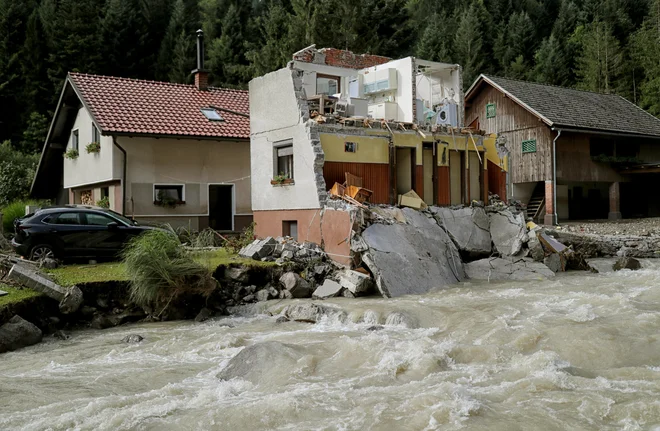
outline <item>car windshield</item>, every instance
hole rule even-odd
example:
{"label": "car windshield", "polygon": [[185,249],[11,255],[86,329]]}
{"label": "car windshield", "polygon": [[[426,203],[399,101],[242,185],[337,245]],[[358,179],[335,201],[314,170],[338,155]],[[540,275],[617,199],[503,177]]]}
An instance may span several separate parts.
{"label": "car windshield", "polygon": [[111,210],[106,211],[114,217],[122,221],[130,226],[137,226],[138,222],[134,220],[128,218],[116,212]]}

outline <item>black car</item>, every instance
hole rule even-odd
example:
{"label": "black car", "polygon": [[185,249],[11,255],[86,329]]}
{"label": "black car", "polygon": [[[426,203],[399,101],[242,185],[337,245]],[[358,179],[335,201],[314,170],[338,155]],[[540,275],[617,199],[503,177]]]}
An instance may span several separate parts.
{"label": "black car", "polygon": [[71,205],[41,209],[15,221],[14,225],[16,234],[12,241],[12,245],[17,253],[32,260],[37,260],[49,257],[64,259],[69,258],[116,258],[125,244],[132,238],[144,232],[154,228],[139,225],[134,221],[123,216],[113,211],[96,207]]}

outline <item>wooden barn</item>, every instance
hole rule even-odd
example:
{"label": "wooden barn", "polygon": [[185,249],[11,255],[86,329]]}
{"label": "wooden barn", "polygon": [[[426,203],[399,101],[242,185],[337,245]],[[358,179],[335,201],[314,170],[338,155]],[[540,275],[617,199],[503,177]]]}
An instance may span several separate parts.
{"label": "wooden barn", "polygon": [[660,202],[650,197],[648,191],[660,187],[660,120],[620,96],[583,91],[491,76],[481,75],[466,93],[466,125],[504,137],[509,154],[508,196],[527,205],[527,215],[544,224],[556,224],[558,220],[610,219],[660,216]]}

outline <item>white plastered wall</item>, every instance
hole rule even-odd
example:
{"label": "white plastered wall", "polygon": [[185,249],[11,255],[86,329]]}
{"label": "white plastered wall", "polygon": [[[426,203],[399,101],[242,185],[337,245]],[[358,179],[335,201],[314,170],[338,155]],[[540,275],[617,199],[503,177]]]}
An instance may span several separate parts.
{"label": "white plastered wall", "polygon": [[112,138],[108,136],[101,136],[100,141],[101,149],[99,153],[92,153],[88,154],[85,147],[92,142],[93,136],[93,122],[86,108],[82,107],[78,112],[72,129],[67,142],[67,151],[72,148],[72,138],[74,130],[78,130],[79,138],[79,154],[78,158],[73,160],[64,158],[64,188],[71,188],[91,184],[110,181],[119,179],[119,171],[115,172],[113,169],[113,163],[115,150],[113,147]]}
{"label": "white plastered wall", "polygon": [[293,63],[293,68],[303,72],[303,86],[306,92],[306,96],[308,97],[316,95],[316,82],[317,74],[321,74],[340,77],[340,88],[341,92],[347,94],[348,92],[348,80],[347,78],[358,75],[358,70],[347,68],[343,68],[319,64],[295,61]]}
{"label": "white plastered wall", "polygon": [[[288,69],[282,69],[251,80],[249,87],[251,134],[251,162],[252,206],[253,210],[302,209],[320,208],[314,166],[315,155],[309,136],[309,129],[301,115],[292,75],[295,71]],[[274,176],[274,144],[291,139],[293,146],[294,168],[294,185],[274,186],[269,183]]]}
{"label": "white plastered wall", "polygon": [[[373,73],[377,70],[393,68],[397,70],[397,87],[393,101],[397,103],[398,107],[398,115],[397,120],[404,122],[413,122],[413,76],[412,57],[405,58],[391,61],[386,63],[361,70],[360,74],[364,75],[368,73]],[[378,103],[384,101],[391,92],[384,92],[382,93],[376,93],[369,95],[370,103]]]}

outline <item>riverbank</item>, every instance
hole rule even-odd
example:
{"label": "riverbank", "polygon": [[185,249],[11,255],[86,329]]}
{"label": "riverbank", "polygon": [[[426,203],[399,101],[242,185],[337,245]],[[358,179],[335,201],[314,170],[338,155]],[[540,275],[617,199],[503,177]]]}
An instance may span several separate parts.
{"label": "riverbank", "polygon": [[[325,429],[329,425],[348,430],[381,429],[486,429],[490,430],[533,429],[652,429],[660,423],[656,400],[660,397],[660,350],[655,339],[660,329],[660,260],[642,260],[642,270],[603,273],[569,272],[548,280],[493,282],[473,281],[425,294],[386,299],[378,296],[350,299],[341,297],[325,300],[277,300],[245,306],[239,315],[212,318],[202,323],[191,321],[137,323],[99,331],[88,329],[73,332],[69,340],[46,339],[43,343],[1,356],[0,391],[7,398],[0,406],[0,429],[76,428],[106,430],[159,429],[239,429],[262,430]],[[278,323],[278,311],[303,302],[338,308],[348,317],[345,321],[324,319],[315,324],[292,321]],[[220,380],[232,360],[249,347],[277,342],[273,355],[255,361],[251,370],[230,380]],[[407,315],[415,319],[416,328],[385,323],[393,312]],[[120,340],[139,333],[145,340],[130,345]],[[597,261],[599,267],[610,268],[614,260]]]}

